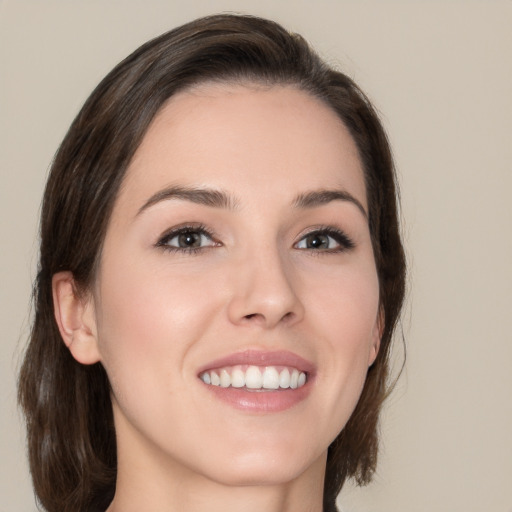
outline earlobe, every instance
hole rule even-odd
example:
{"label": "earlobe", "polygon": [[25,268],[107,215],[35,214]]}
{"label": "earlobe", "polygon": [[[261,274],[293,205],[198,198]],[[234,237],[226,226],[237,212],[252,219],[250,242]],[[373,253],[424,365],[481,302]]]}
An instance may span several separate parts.
{"label": "earlobe", "polygon": [[91,298],[81,297],[77,291],[72,273],[68,271],[55,273],[52,279],[52,287],[55,319],[64,342],[75,359],[82,364],[94,364],[100,360],[97,340],[94,308]]}
{"label": "earlobe", "polygon": [[380,347],[381,340],[384,328],[384,314],[382,310],[380,310],[373,329],[372,337],[372,341],[370,349],[369,356],[368,366],[370,367],[374,363],[379,351]]}

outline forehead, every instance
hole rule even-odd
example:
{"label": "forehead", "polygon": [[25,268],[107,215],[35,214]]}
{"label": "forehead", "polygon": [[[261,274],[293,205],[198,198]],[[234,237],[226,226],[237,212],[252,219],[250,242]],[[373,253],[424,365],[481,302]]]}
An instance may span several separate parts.
{"label": "forehead", "polygon": [[291,197],[311,189],[328,188],[347,188],[366,208],[366,195],[362,169],[356,146],[348,130],[333,110],[320,100],[292,86],[274,86],[215,84],[205,84],[177,94],[167,102],[152,122],[128,169],[118,202],[132,205],[141,204],[160,188],[176,185],[218,188],[239,195]]}

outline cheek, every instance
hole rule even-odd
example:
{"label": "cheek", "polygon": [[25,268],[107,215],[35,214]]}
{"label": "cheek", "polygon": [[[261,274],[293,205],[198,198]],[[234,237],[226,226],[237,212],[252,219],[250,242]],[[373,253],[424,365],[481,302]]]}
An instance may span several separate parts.
{"label": "cheek", "polygon": [[201,336],[212,319],[215,301],[211,294],[207,294],[211,300],[205,301],[206,290],[215,288],[208,273],[196,276],[170,269],[164,265],[158,267],[145,264],[136,264],[132,261],[117,261],[115,267],[106,260],[99,290],[98,327],[98,337],[102,362],[108,373],[113,389],[126,387],[126,382],[146,382],[149,375],[162,378],[164,384],[169,381],[169,374],[179,372],[187,351]]}
{"label": "cheek", "polygon": [[309,311],[316,311],[315,322],[317,333],[321,335],[323,347],[321,370],[317,376],[320,385],[325,391],[326,407],[324,411],[329,419],[326,423],[332,429],[330,435],[333,439],[344,426],[356,405],[365,382],[367,372],[379,340],[378,331],[379,290],[377,275],[373,264],[349,268],[346,272],[342,270],[330,280],[325,280],[323,287],[316,287],[310,298]]}
{"label": "cheek", "polygon": [[373,346],[377,325],[379,305],[379,286],[377,274],[373,260],[368,258],[368,261],[363,260],[355,264],[332,269],[319,278],[305,283],[305,289],[311,290],[305,294],[308,301],[307,309],[317,316],[317,324],[323,326],[322,329],[332,349],[337,352],[343,352],[348,351],[352,354],[363,354],[369,348]]}
{"label": "cheek", "polygon": [[216,289],[208,272],[200,277],[170,269],[168,265],[136,265],[131,262],[123,262],[118,259],[115,266],[104,264],[105,271],[101,280],[98,334],[102,363],[108,375],[112,391],[116,414],[116,428],[120,436],[134,427],[139,431],[144,432],[157,443],[174,452],[175,448],[166,444],[170,432],[186,446],[194,425],[176,421],[176,417],[186,417],[193,406],[188,393],[196,377],[187,364],[188,356],[212,323],[217,301],[210,292],[206,301],[206,289]]}

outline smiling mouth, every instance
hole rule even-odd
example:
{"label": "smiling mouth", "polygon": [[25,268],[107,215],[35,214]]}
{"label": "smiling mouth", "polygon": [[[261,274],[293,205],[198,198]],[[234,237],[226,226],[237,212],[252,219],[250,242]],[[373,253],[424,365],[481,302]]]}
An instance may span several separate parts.
{"label": "smiling mouth", "polygon": [[291,390],[303,387],[307,381],[307,373],[299,370],[293,367],[283,366],[236,365],[209,370],[200,373],[199,377],[206,385],[224,388],[236,388],[249,391],[271,391],[291,389]]}

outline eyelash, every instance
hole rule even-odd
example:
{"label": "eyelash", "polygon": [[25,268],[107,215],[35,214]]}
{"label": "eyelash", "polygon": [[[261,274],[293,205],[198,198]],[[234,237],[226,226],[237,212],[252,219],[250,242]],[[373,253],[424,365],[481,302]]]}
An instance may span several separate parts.
{"label": "eyelash", "polygon": [[[175,228],[163,235],[155,245],[166,251],[176,253],[195,254],[202,251],[223,245],[215,240],[215,234],[202,224],[197,225],[186,225]],[[354,242],[341,230],[328,226],[319,226],[304,234],[300,238],[293,246],[299,250],[307,250],[312,253],[325,254],[331,254],[344,252],[353,249],[355,246]],[[194,234],[206,237],[212,241],[211,245],[195,247],[181,247],[169,245],[169,241],[181,235],[187,234]],[[332,249],[299,248],[296,246],[310,236],[326,236],[333,239],[339,246]]]}
{"label": "eyelash", "polygon": [[296,246],[301,242],[305,241],[306,238],[312,236],[326,236],[332,238],[339,246],[335,248],[321,249],[305,248],[301,250],[308,250],[312,253],[317,253],[314,255],[327,254],[333,254],[345,252],[356,247],[351,238],[342,230],[329,226],[318,226],[301,236],[298,242],[293,245]]}
{"label": "eyelash", "polygon": [[[220,243],[215,241],[215,235],[205,226],[201,224],[197,225],[186,225],[175,228],[163,235],[156,244],[156,246],[162,248],[163,250],[175,253],[180,253],[193,254],[222,245]],[[205,236],[213,242],[212,245],[195,247],[181,247],[169,245],[169,241],[181,235],[185,235],[187,234],[197,234],[201,236]]]}

